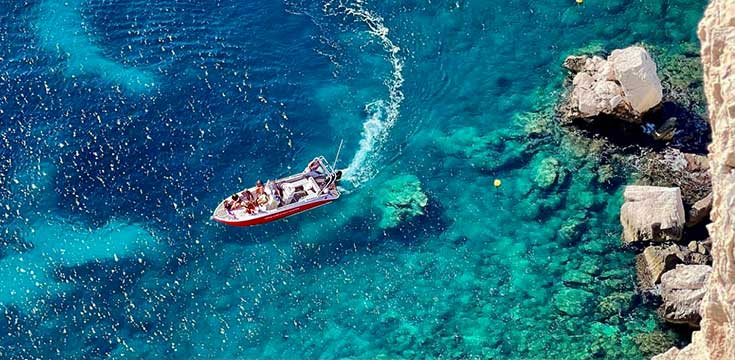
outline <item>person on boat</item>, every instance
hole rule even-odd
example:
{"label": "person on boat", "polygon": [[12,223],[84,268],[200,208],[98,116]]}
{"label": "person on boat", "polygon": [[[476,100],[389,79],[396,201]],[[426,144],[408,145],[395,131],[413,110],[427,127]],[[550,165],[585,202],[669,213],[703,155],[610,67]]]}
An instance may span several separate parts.
{"label": "person on boat", "polygon": [[239,197],[237,194],[233,194],[230,199],[224,201],[224,207],[226,211],[229,215],[230,215],[234,217],[235,216],[233,212],[231,212],[240,208],[240,204]]}
{"label": "person on boat", "polygon": [[262,185],[259,180],[260,187],[260,191],[256,186],[256,203],[260,211],[265,211],[265,205],[268,203],[269,199],[268,195],[265,192],[263,185]]}
{"label": "person on boat", "polygon": [[306,171],[318,171],[318,170],[321,165],[318,159],[316,158],[310,162],[305,170]]}
{"label": "person on boat", "polygon": [[242,192],[241,191],[240,198],[243,199],[245,201],[251,202],[255,200],[255,197],[252,192],[247,189]]}
{"label": "person on boat", "polygon": [[231,211],[232,211],[232,206],[233,202],[230,200],[228,199],[224,201],[224,208],[229,215],[234,216]]}
{"label": "person on boat", "polygon": [[304,174],[305,174],[310,177],[316,177],[323,174],[319,171],[321,166],[319,160],[315,158],[310,162],[304,170]]}
{"label": "person on boat", "polygon": [[255,199],[256,201],[255,195],[254,197],[253,193],[246,189],[240,194],[240,201],[242,205],[246,210],[247,214],[252,214],[256,212]]}
{"label": "person on boat", "polygon": [[257,180],[256,183],[255,193],[255,197],[257,198],[264,193],[265,190],[263,184],[261,180]]}
{"label": "person on boat", "polygon": [[231,207],[233,211],[241,207],[241,200],[238,194],[233,194],[231,197],[232,205]]}
{"label": "person on boat", "polygon": [[320,171],[321,167],[321,164],[318,158],[314,158],[308,165],[304,170],[304,175],[306,178],[310,178],[314,179],[316,183],[321,185],[324,181],[326,175]]}
{"label": "person on boat", "polygon": [[245,209],[248,215],[249,214],[254,214],[257,210],[256,206],[254,201],[250,201],[245,204]]}
{"label": "person on boat", "polygon": [[265,185],[266,189],[266,193],[270,195],[275,202],[277,207],[282,205],[283,201],[283,192],[279,184],[274,181],[268,180]]}
{"label": "person on boat", "polygon": [[280,183],[276,182],[274,182],[274,190],[279,197],[283,198],[283,189]]}
{"label": "person on boat", "polygon": [[335,183],[331,183],[328,187],[328,193],[331,195],[335,196],[338,194],[337,190],[336,185]]}

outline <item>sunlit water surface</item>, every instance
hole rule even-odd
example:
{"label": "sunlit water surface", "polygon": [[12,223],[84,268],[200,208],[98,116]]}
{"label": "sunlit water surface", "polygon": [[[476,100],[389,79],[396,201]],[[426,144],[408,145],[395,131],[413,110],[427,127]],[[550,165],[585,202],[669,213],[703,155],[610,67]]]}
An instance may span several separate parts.
{"label": "sunlit water surface", "polygon": [[[580,7],[573,1],[325,1],[30,0],[0,2],[0,308],[0,358],[470,358],[527,359],[644,358],[675,339],[634,296],[633,255],[619,249],[618,207],[625,174],[611,162],[553,129],[552,106],[562,87],[561,60],[572,52],[601,52],[638,43],[663,49],[696,48],[695,28],[706,1],[681,0],[588,0]],[[299,171],[310,158],[323,154],[332,159],[342,138],[345,142],[339,167],[348,167],[349,192],[336,203],[287,220],[247,229],[229,229],[208,219],[219,199],[255,181]]]}

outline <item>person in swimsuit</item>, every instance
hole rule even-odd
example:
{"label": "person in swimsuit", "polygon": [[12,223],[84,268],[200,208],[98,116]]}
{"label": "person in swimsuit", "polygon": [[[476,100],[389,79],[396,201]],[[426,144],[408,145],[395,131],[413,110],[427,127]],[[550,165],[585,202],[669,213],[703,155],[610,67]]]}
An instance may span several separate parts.
{"label": "person in swimsuit", "polygon": [[228,214],[229,215],[234,217],[234,215],[232,212],[232,206],[233,202],[230,200],[225,200],[224,203],[224,208]]}
{"label": "person in swimsuit", "polygon": [[312,178],[320,187],[325,183],[325,179],[326,175],[320,171],[321,167],[321,164],[318,159],[313,159],[304,170],[304,176],[307,178]]}
{"label": "person in swimsuit", "polygon": [[266,189],[266,193],[270,195],[275,201],[277,207],[282,205],[283,200],[283,192],[280,186],[277,182],[269,180],[268,180],[265,185]]}
{"label": "person in swimsuit", "polygon": [[240,194],[240,198],[243,206],[246,210],[248,214],[253,214],[256,210],[255,201],[255,197],[253,193],[246,189]]}
{"label": "person in swimsuit", "polygon": [[254,194],[247,189],[240,193],[240,198],[244,200],[242,201],[247,201],[249,202],[255,200],[255,196],[253,195]]}
{"label": "person in swimsuit", "polygon": [[224,207],[227,213],[231,216],[235,217],[235,214],[232,212],[242,207],[238,194],[233,194],[230,199],[224,201]]}

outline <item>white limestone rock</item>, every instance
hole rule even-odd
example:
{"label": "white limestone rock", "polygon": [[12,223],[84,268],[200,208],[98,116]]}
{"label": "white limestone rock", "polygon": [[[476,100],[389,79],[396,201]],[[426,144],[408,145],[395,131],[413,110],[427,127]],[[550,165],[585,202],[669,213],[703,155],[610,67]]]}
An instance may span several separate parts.
{"label": "white limestone rock", "polygon": [[635,242],[651,241],[655,242],[672,241],[680,240],[685,222],[685,214],[679,188],[673,188],[650,186],[627,186],[624,191],[624,203],[621,209],[620,219],[623,226],[623,241],[627,244]]}
{"label": "white limestone rock", "polygon": [[615,79],[619,82],[626,97],[633,109],[637,112],[642,114],[660,103],[662,99],[662,86],[656,72],[656,64],[645,49],[637,46],[633,46],[620,50],[614,50],[608,59],[614,72]]}
{"label": "white limestone rock", "polygon": [[643,114],[660,103],[662,99],[662,88],[661,83],[656,73],[656,65],[644,48],[634,46],[620,50],[615,50],[607,60],[597,56],[585,58],[578,56],[570,56],[564,61],[564,66],[575,74],[569,100],[566,117],[568,119],[580,118],[589,119],[602,115],[609,115],[630,122],[639,123]]}
{"label": "white limestone rock", "polygon": [[700,306],[706,291],[705,285],[709,276],[712,271],[712,267],[707,265],[677,265],[675,269],[664,273],[661,277],[661,294],[663,302],[660,309],[660,313],[665,320],[671,323],[678,324],[687,324],[692,327],[698,328],[701,319],[700,312]]}

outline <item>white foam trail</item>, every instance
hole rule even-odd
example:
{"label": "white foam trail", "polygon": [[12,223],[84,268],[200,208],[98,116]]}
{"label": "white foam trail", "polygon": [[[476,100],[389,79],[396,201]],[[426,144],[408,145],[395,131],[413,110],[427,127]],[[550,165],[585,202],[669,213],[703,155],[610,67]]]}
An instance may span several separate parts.
{"label": "white foam trail", "polygon": [[[403,61],[399,54],[400,48],[394,44],[388,36],[389,30],[383,23],[383,18],[363,8],[363,2],[359,0],[348,4],[339,3],[336,8],[363,21],[369,27],[369,33],[379,39],[388,56],[392,66],[392,72],[391,77],[385,81],[389,96],[387,100],[378,100],[368,103],[365,107],[368,117],[363,124],[362,138],[359,143],[359,148],[344,173],[344,178],[348,180],[356,187],[373,178],[380,170],[378,166],[380,158],[380,152],[399,114],[404,95],[401,88],[404,81],[402,73]],[[325,4],[325,11],[332,5],[331,0]]]}

